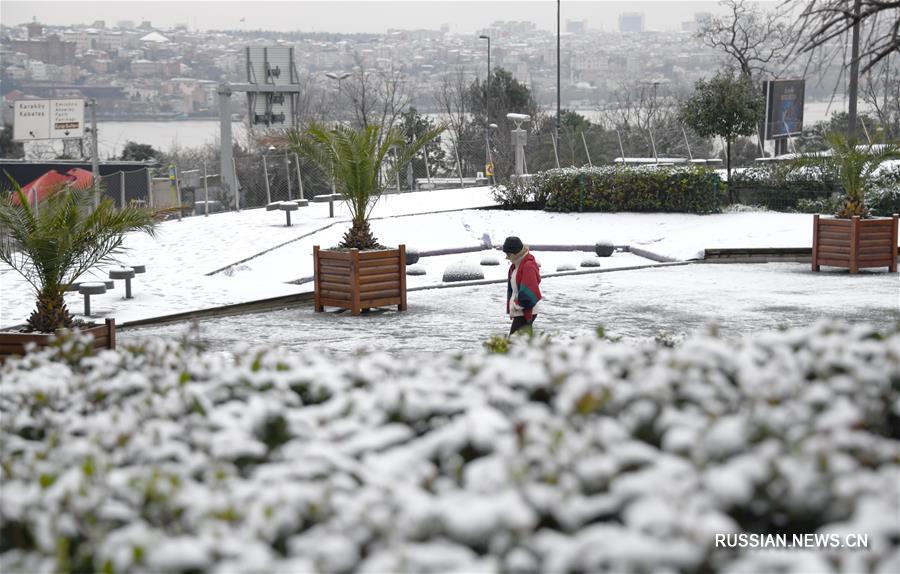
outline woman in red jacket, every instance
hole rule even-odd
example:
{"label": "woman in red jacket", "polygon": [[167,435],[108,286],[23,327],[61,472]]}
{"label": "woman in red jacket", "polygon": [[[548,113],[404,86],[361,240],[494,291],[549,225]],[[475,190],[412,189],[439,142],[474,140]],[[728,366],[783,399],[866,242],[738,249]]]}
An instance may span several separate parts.
{"label": "woman in red jacket", "polygon": [[531,331],[533,323],[537,316],[536,309],[541,297],[539,286],[540,282],[539,265],[529,250],[518,237],[510,236],[504,241],[503,250],[511,264],[509,270],[507,288],[507,311],[512,320],[510,335],[523,328]]}

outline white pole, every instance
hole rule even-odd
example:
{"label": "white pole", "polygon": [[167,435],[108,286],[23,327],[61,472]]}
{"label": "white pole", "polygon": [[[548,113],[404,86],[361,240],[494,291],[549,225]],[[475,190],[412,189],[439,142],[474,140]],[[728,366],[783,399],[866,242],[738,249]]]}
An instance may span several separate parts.
{"label": "white pole", "polygon": [[552,133],[551,135],[551,140],[553,145],[554,153],[556,161],[557,168],[560,168],[560,164],[558,152],[557,145],[556,137]]}
{"label": "white pole", "polygon": [[583,130],[581,133],[581,137],[583,141],[584,147],[589,164],[590,167],[593,167],[591,159],[586,141]]}
{"label": "white pole", "polygon": [[460,159],[458,151],[458,143],[454,148],[456,159],[460,184],[461,188],[465,188],[465,186],[462,172]]}
{"label": "white pole", "polygon": [[693,160],[692,154],[687,136],[686,137],[686,132],[683,127],[682,125],[681,127],[681,131],[682,131],[689,157],[690,160]]}
{"label": "white pole", "polygon": [[152,189],[152,174],[149,165],[146,169],[147,188],[148,198],[148,204],[152,209],[154,205]]}
{"label": "white pole", "polygon": [[[427,155],[427,146],[423,146],[423,154],[426,172],[426,176],[430,186],[434,187],[433,186]],[[412,165],[412,163],[409,164]]]}
{"label": "white pole", "polygon": [[303,189],[303,185],[299,161],[299,157],[295,154],[295,161],[297,173],[297,177],[300,197],[301,199],[305,199],[305,194]]}
{"label": "white pole", "polygon": [[235,202],[235,208],[238,212],[240,210],[239,197],[239,184],[237,174],[236,161],[233,156],[231,160],[233,179],[234,184]]}
{"label": "white pole", "polygon": [[178,208],[178,221],[182,221],[182,198],[179,181],[179,177],[178,168],[176,164],[175,169],[175,183],[176,193]]}
{"label": "white pole", "polygon": [[263,161],[265,186],[267,197],[267,204],[272,203],[271,197],[269,179],[267,167],[267,163],[265,153],[262,157]]}
{"label": "white pole", "polygon": [[207,163],[204,161],[202,165],[203,169],[204,186],[205,208],[205,216],[208,217],[209,213],[209,196],[207,170]]}
{"label": "white pole", "polygon": [[287,184],[288,201],[292,200],[291,186],[290,169],[290,164],[289,157],[286,152],[284,157],[285,169],[285,176]]}

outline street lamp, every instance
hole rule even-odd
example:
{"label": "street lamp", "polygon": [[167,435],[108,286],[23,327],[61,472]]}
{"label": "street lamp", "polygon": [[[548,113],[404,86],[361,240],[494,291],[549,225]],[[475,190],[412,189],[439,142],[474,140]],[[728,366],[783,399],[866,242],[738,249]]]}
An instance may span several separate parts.
{"label": "street lamp", "polygon": [[560,129],[561,123],[561,105],[560,72],[560,0],[557,0],[557,96],[556,131],[555,137],[557,142],[559,142]]}
{"label": "street lamp", "polygon": [[479,39],[487,40],[487,77],[485,102],[486,114],[485,129],[486,151],[486,171],[491,172],[485,175],[489,175],[494,183],[493,166],[492,156],[490,144],[490,96],[491,98],[490,85],[491,74],[490,57],[491,53],[490,48],[491,37],[487,35],[479,35]]}
{"label": "street lamp", "polygon": [[341,91],[341,83],[344,79],[348,78],[352,74],[345,72],[339,74],[332,72],[326,72],[324,75],[328,78],[337,81],[338,85],[338,98],[340,97]]}

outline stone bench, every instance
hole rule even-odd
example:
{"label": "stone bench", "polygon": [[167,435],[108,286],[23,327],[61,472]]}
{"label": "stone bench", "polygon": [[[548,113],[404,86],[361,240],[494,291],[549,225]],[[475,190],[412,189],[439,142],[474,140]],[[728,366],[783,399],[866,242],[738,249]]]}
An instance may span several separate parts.
{"label": "stone bench", "polygon": [[[65,290],[68,292],[78,292],[80,286],[84,282],[77,282],[72,284]],[[111,280],[102,282],[105,284],[107,290],[111,290],[114,289],[115,283]]]}
{"label": "stone bench", "polygon": [[131,265],[112,268],[109,271],[109,275],[110,279],[125,279],[126,288],[125,299],[132,299],[131,280],[136,276],[134,275],[145,273],[146,269],[145,265]]}
{"label": "stone bench", "polygon": [[322,203],[329,202],[329,217],[333,217],[333,206],[335,201],[340,201],[345,198],[340,194],[322,194],[313,196],[312,201],[316,203]]}
{"label": "stone bench", "polygon": [[285,212],[286,218],[286,226],[291,226],[291,212],[296,210],[300,207],[305,207],[308,205],[308,201],[304,199],[299,199],[297,200],[293,200],[274,202],[271,203],[266,206],[266,211],[271,211],[280,210]]}
{"label": "stone bench", "polygon": [[84,296],[84,316],[90,316],[91,314],[90,299],[91,295],[102,294],[106,293],[108,282],[104,282],[86,282],[78,284],[78,292]]}

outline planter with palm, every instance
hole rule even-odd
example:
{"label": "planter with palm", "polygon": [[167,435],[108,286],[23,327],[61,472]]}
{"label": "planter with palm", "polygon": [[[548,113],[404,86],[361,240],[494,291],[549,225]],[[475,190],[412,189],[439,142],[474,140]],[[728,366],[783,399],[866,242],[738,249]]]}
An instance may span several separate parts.
{"label": "planter with palm", "polygon": [[372,210],[385,189],[385,183],[393,181],[396,174],[428,143],[445,129],[443,125],[427,131],[409,144],[406,140],[406,134],[397,127],[383,131],[374,125],[356,129],[344,125],[328,126],[313,123],[303,133],[293,132],[286,136],[288,144],[293,151],[309,159],[333,176],[339,193],[343,195],[351,217],[351,225],[336,250],[327,251],[314,247],[316,310],[322,311],[325,305],[349,308],[354,314],[371,307],[396,304],[402,311],[406,306],[404,245],[394,249],[383,248],[373,234],[368,221]]}
{"label": "planter with palm", "polygon": [[847,268],[854,274],[861,268],[887,267],[891,273],[897,271],[898,214],[888,218],[870,217],[865,200],[866,189],[875,171],[881,163],[887,160],[900,158],[900,147],[895,144],[873,145],[859,145],[834,132],[825,138],[831,148],[827,154],[802,154],[796,164],[805,167],[815,167],[830,171],[835,181],[839,182],[844,191],[839,210],[832,216],[814,215],[812,269],[817,272],[822,265]]}
{"label": "planter with palm", "polygon": [[94,210],[93,205],[97,191],[93,189],[84,190],[65,187],[48,196],[36,209],[30,205],[24,194],[17,185],[13,192],[20,199],[17,205],[10,197],[0,200],[0,226],[4,231],[4,239],[0,243],[0,260],[24,277],[35,293],[36,305],[25,326],[25,332],[52,334],[60,329],[68,329],[77,326],[65,303],[64,295],[69,286],[95,265],[110,263],[111,257],[120,251],[126,233],[136,230],[153,234],[157,220],[155,213],[147,208],[132,206],[116,209],[112,200],[104,199]]}

